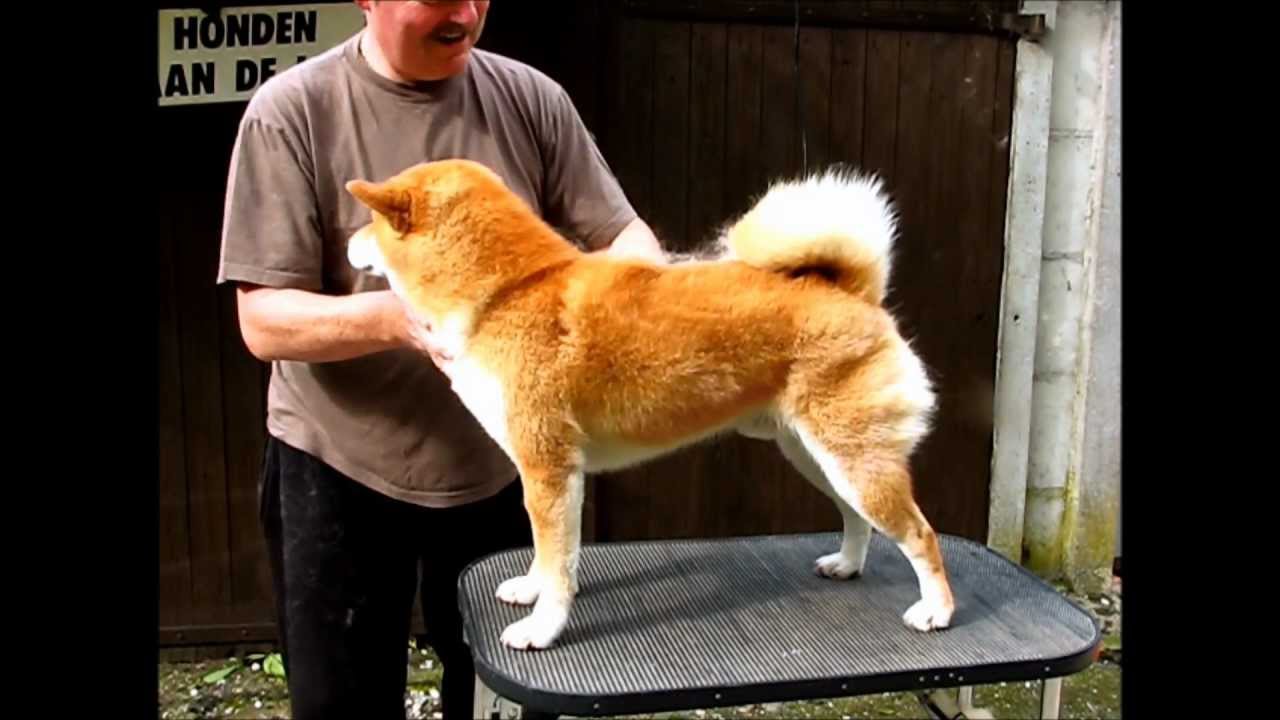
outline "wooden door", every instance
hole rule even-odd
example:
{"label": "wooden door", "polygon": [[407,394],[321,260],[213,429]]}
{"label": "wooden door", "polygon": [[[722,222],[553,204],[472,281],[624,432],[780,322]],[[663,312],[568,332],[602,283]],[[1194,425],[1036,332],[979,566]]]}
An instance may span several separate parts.
{"label": "wooden door", "polygon": [[[974,30],[931,30],[965,24],[942,14],[948,4],[927,3],[913,16],[895,3],[873,23],[860,23],[854,11],[867,3],[806,3],[799,32],[789,21],[760,21],[769,3],[710,2],[684,12],[685,3],[627,0],[607,19],[601,125],[605,152],[638,210],[669,246],[684,250],[708,238],[719,225],[745,210],[771,181],[843,162],[882,175],[902,213],[902,236],[896,252],[889,303],[939,383],[942,403],[935,430],[918,452],[914,465],[916,489],[924,511],[939,530],[979,540],[985,539],[992,436],[992,403],[1002,267],[1014,41]],[[597,540],[793,532],[840,528],[839,516],[830,502],[793,471],[772,444],[733,436],[629,472],[592,479]]]}

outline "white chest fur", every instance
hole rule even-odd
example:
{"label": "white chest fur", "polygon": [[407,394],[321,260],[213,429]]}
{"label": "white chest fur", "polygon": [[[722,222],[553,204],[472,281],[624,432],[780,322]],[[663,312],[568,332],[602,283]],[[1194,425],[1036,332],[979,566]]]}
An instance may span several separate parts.
{"label": "white chest fur", "polygon": [[435,340],[454,359],[449,369],[453,390],[485,430],[504,451],[514,460],[510,439],[504,386],[496,374],[481,364],[467,352],[467,342],[470,334],[471,320],[469,313],[457,312],[444,317],[440,322],[438,331],[434,333]]}
{"label": "white chest fur", "polygon": [[495,374],[480,365],[464,353],[457,356],[450,370],[453,389],[463,403],[493,440],[514,460],[514,454],[511,447],[504,387]]}
{"label": "white chest fur", "polygon": [[507,400],[502,383],[495,374],[478,363],[463,350],[462,355],[455,355],[449,374],[453,384],[453,391],[493,440],[511,459],[515,460],[511,445],[511,435],[508,431],[507,418]]}

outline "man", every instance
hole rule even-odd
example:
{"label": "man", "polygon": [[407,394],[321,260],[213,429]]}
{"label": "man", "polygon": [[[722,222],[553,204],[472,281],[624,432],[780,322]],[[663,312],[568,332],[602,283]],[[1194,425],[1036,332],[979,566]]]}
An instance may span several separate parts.
{"label": "man", "polygon": [[532,541],[515,468],[457,400],[440,368],[450,361],[381,280],[357,272],[346,262],[346,240],[370,215],[343,187],[350,178],[382,179],[422,160],[462,156],[487,164],[552,224],[588,249],[663,259],[658,242],[631,208],[563,89],[530,67],[476,48],[489,2],[362,2],[367,27],[344,43],[272,78],[251,98],[240,127],[230,166],[218,282],[237,282],[240,327],[252,354],[272,364],[261,511],[268,542],[293,717],[403,717],[407,642],[414,594],[420,590],[428,639],[444,664],[442,699],[445,718],[471,716],[474,672],[461,635],[455,584],[460,568],[479,556]]}

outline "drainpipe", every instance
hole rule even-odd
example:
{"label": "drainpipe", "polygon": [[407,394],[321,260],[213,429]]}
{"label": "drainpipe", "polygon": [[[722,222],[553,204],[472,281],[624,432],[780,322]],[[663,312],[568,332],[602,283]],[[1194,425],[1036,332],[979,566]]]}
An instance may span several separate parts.
{"label": "drainpipe", "polygon": [[1107,396],[1118,380],[1118,333],[1112,332],[1111,304],[1098,316],[1099,289],[1111,294],[1111,285],[1098,285],[1098,253],[1106,252],[1108,268],[1118,256],[1118,226],[1105,211],[1104,196],[1118,204],[1118,184],[1107,179],[1110,156],[1108,120],[1115,120],[1114,85],[1111,81],[1119,21],[1118,2],[1073,2],[1057,4],[1055,26],[1044,44],[1054,63],[1039,290],[1023,540],[1023,561],[1033,572],[1051,579],[1064,578],[1097,589],[1096,559],[1113,551],[1119,465],[1110,465],[1098,454],[1109,452],[1098,432],[1119,410],[1118,397]]}

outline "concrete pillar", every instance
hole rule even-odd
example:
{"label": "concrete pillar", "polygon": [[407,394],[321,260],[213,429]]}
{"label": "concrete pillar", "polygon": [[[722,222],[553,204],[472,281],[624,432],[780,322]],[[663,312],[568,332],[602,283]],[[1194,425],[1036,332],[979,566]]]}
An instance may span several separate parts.
{"label": "concrete pillar", "polygon": [[1065,574],[1072,585],[1092,592],[1110,583],[1113,558],[1118,554],[1119,539],[1121,418],[1121,340],[1120,121],[1121,3],[1109,2],[1106,8],[1106,32],[1102,49],[1102,107],[1099,140],[1095,144],[1094,180],[1090,185],[1096,199],[1091,205],[1085,254],[1087,286],[1079,347],[1078,391],[1073,412],[1077,425],[1069,472],[1076,478],[1065,516]]}

